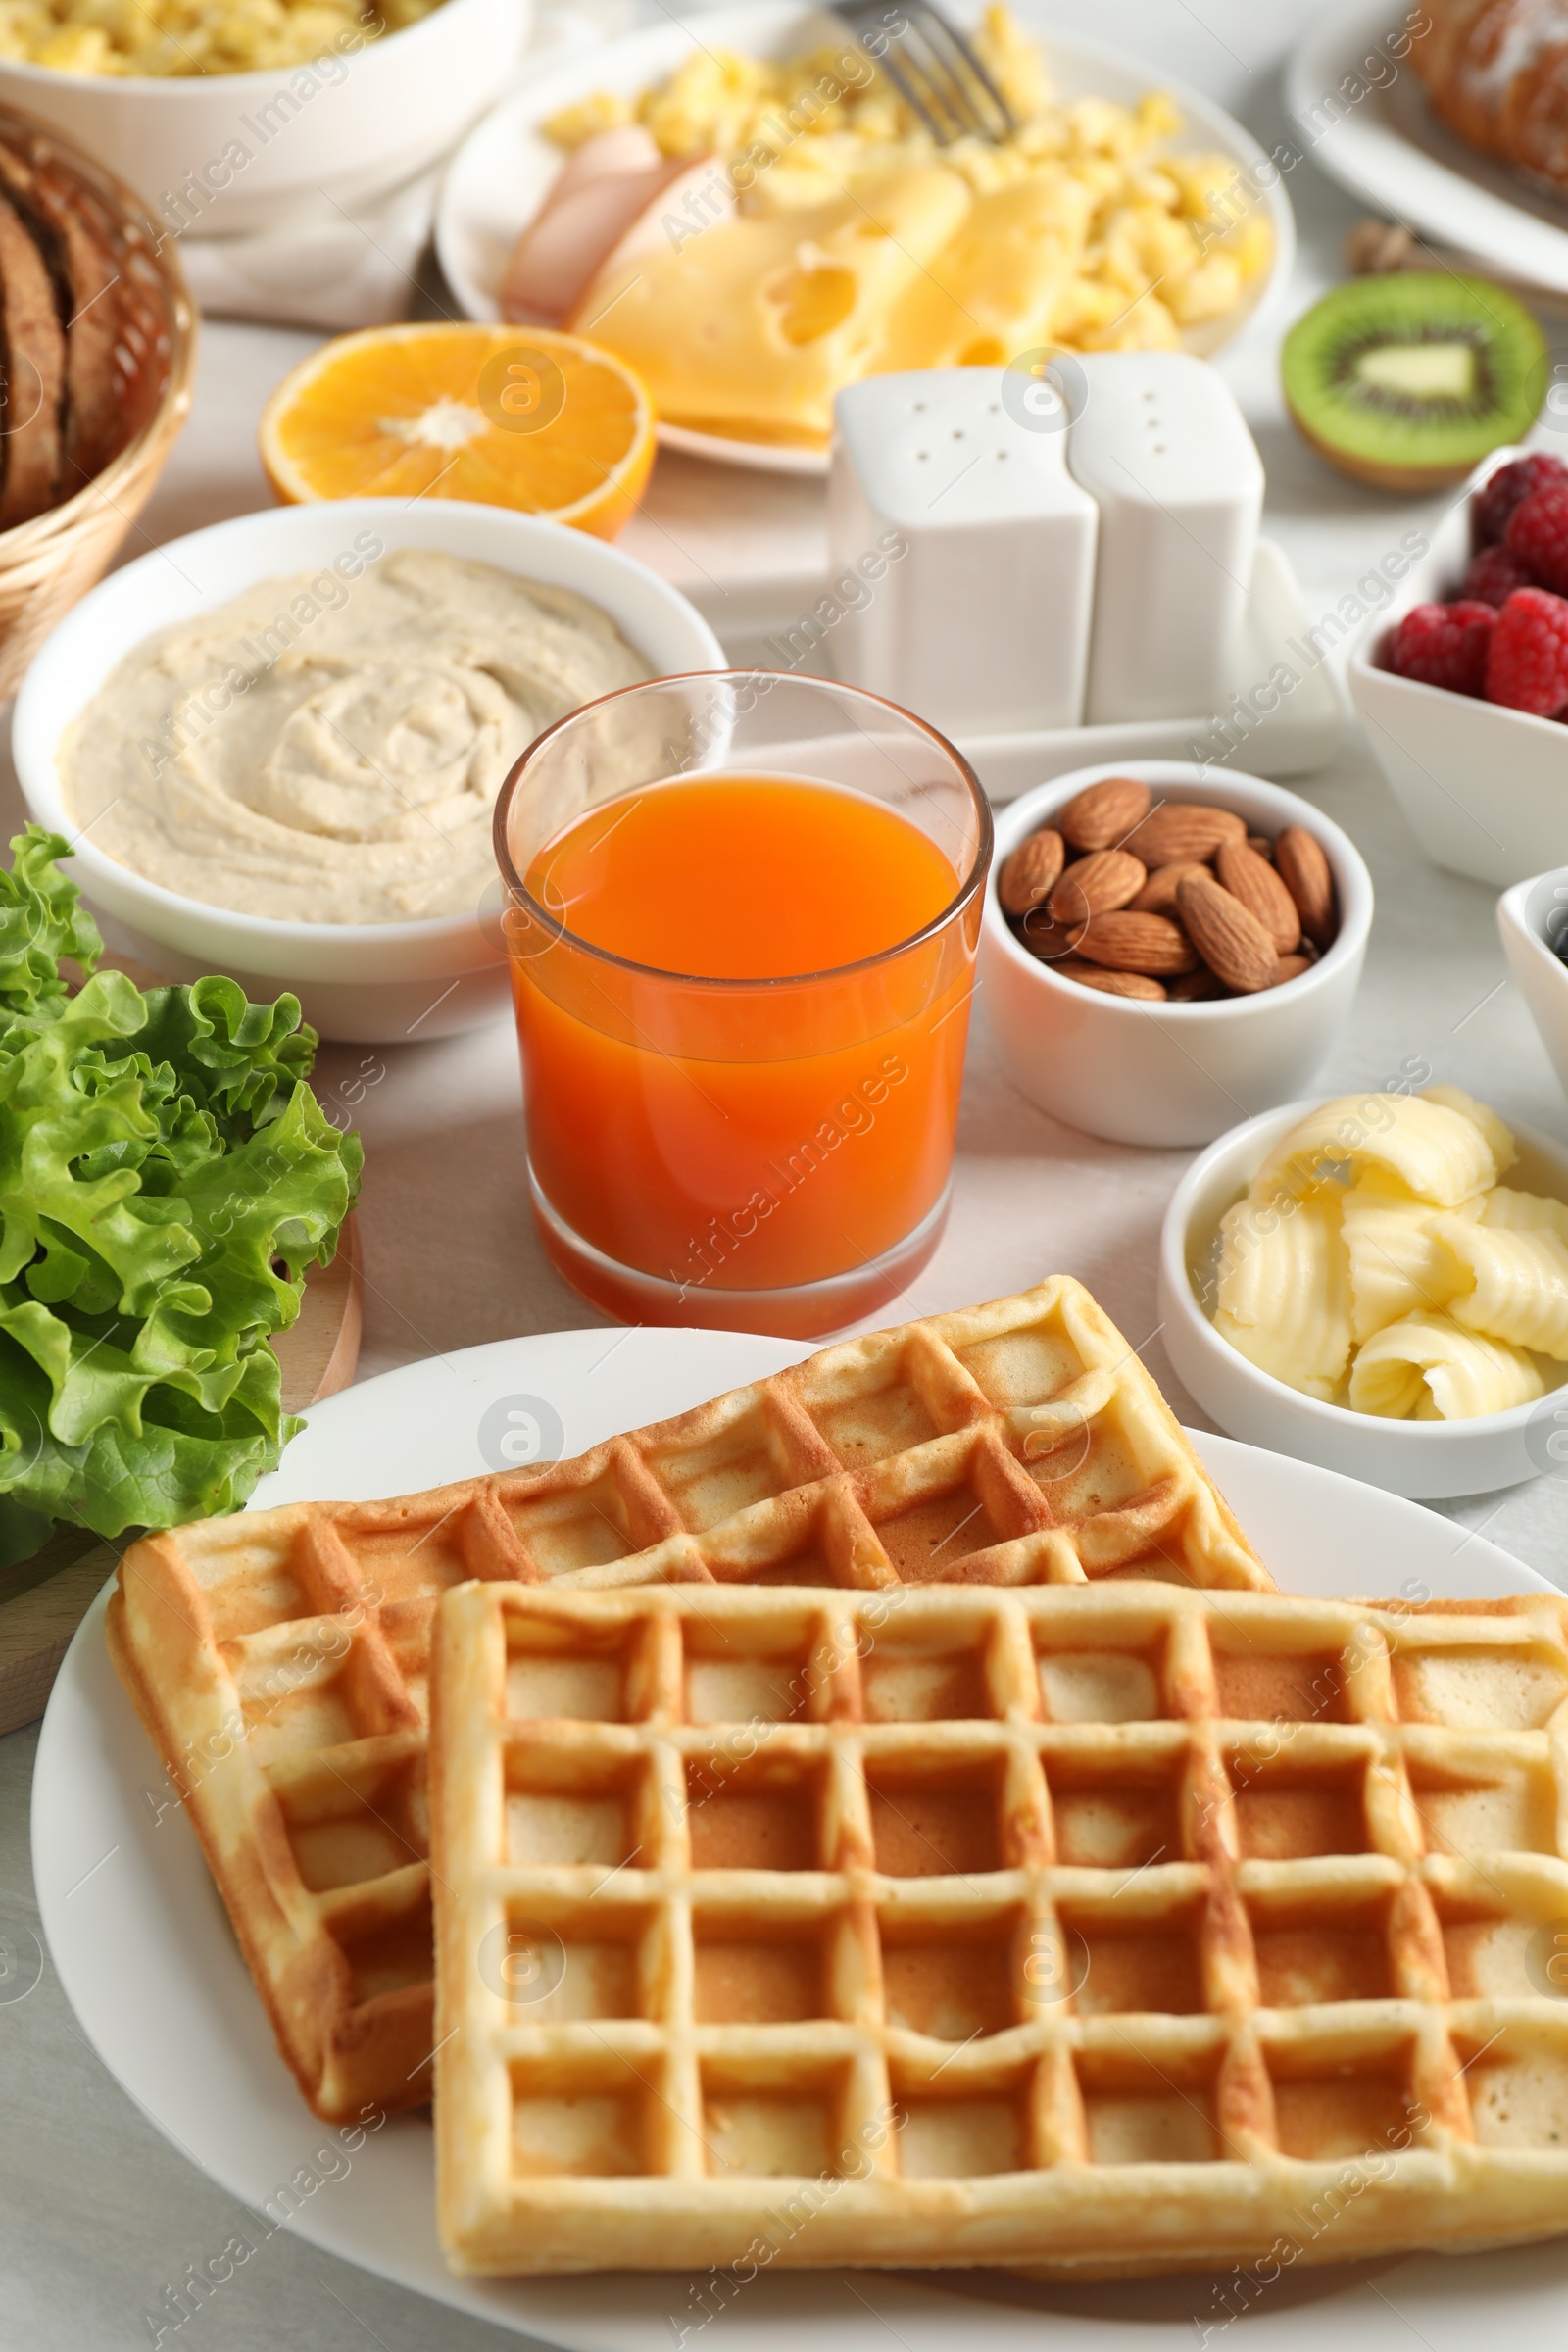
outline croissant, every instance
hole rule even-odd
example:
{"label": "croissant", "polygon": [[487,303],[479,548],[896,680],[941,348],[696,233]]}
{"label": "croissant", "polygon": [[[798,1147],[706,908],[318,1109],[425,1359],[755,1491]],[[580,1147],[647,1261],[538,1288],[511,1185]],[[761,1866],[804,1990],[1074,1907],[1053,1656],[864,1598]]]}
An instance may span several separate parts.
{"label": "croissant", "polygon": [[1426,21],[1412,40],[1409,60],[1439,118],[1463,141],[1568,194],[1568,11],[1559,0],[1426,0],[1417,15]]}

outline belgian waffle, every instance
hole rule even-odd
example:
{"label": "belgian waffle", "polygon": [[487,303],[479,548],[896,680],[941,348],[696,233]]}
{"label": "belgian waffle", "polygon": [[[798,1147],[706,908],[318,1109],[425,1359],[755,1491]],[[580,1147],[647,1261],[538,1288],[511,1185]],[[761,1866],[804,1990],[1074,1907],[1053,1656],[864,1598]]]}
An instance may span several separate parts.
{"label": "belgian waffle", "polygon": [[434,1646],[432,1816],[437,1934],[437,2178],[442,2239],[456,2269],[497,2273],[708,2266],[1014,2264],[1082,2278],[1506,2244],[1568,2230],[1568,2015],[1549,1970],[1568,1980],[1563,1743],[1568,1722],[1568,1606],[1551,1595],[1410,1608],[1142,1585],[858,1592],[680,1588],[594,1595],[472,1583],[444,1598]]}
{"label": "belgian waffle", "polygon": [[1160,1577],[1208,1586],[1266,1587],[1269,1581],[1137,1356],[1079,1284],[1059,1277],[1007,1300],[840,1344],[772,1378],[564,1461],[380,1503],[301,1505],[209,1521],[144,1540],[126,1552],[109,1621],[116,1663],[191,1815],[286,2057],[316,2112],[332,2121],[428,2098],[432,2018],[424,1757],[430,1615],[445,1589],[473,1577],[583,1588],[740,1580],[878,1590],[934,1578],[1007,1584]]}

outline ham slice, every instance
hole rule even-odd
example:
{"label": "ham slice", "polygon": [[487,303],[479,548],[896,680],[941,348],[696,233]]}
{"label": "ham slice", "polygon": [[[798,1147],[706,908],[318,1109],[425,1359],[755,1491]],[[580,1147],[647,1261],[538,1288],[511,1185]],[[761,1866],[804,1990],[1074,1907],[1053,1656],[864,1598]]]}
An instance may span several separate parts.
{"label": "ham slice", "polygon": [[509,320],[559,327],[565,322],[594,279],[638,237],[645,242],[665,237],[664,216],[704,182],[709,190],[707,205],[688,219],[683,211],[674,217],[695,234],[705,221],[734,208],[727,177],[714,157],[664,159],[649,133],[634,124],[599,133],[569,156],[540,210],[519,238],[509,261],[500,291],[501,314]]}
{"label": "ham slice", "polygon": [[683,160],[604,255],[588,283],[591,290],[594,278],[609,281],[640,255],[664,249],[679,251],[707,228],[734,219],[738,207],[728,173],[715,156],[710,155]]}

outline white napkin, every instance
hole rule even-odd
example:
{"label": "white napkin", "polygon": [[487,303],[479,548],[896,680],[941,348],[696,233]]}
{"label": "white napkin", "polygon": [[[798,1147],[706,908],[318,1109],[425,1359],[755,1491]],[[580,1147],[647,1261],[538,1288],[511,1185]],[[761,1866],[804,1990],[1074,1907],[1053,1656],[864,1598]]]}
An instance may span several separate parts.
{"label": "white napkin", "polygon": [[[323,206],[318,216],[273,230],[180,240],[180,256],[194,299],[210,315],[277,324],[342,330],[409,318],[420,294],[418,271],[430,237],[436,198],[449,156],[371,203]],[[540,6],[527,51],[509,90],[546,59],[551,63],[617,36],[630,19],[628,0],[573,0],[573,4]]]}
{"label": "white napkin", "polygon": [[417,291],[417,270],[430,234],[436,193],[445,160],[384,198],[274,230],[180,240],[180,256],[193,297],[206,314],[286,325],[345,330],[410,318]]}

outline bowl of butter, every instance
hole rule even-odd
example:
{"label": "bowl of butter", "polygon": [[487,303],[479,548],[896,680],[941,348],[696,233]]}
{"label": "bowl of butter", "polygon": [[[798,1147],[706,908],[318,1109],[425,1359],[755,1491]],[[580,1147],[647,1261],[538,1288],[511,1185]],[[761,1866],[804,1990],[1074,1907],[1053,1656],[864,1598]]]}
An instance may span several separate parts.
{"label": "bowl of butter", "polygon": [[1492,1492],[1568,1463],[1568,1148],[1531,1130],[1510,1128],[1494,1110],[1416,1065],[1405,1082],[1363,1095],[1291,1104],[1236,1127],[1198,1156],[1172,1198],[1161,1236],[1160,1296],[1167,1347],[1179,1378],[1226,1433],[1416,1498]]}

